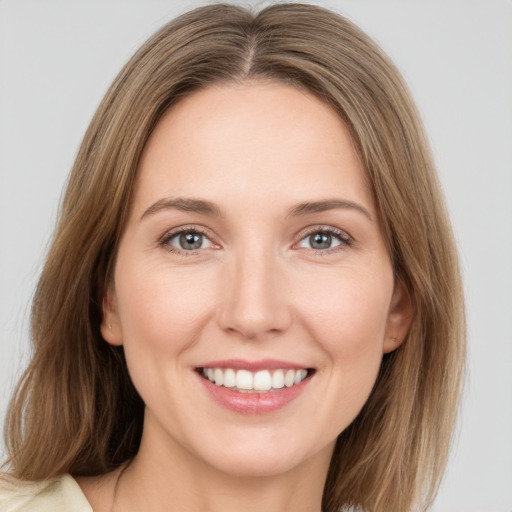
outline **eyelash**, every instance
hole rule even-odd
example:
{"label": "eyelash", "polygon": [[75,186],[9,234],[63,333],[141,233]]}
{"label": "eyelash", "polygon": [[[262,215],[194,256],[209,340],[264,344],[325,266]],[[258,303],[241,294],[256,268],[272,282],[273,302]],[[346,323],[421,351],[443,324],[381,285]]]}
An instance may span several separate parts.
{"label": "eyelash", "polygon": [[[314,234],[320,233],[329,235],[338,239],[340,245],[325,249],[321,249],[305,248],[308,252],[312,251],[317,255],[325,256],[343,250],[352,246],[355,240],[344,231],[328,226],[314,226],[301,234],[301,238],[294,246]],[[158,245],[170,252],[185,257],[197,255],[202,249],[190,250],[181,250],[169,244],[169,242],[176,237],[185,233],[202,235],[213,244],[206,230],[197,226],[185,226],[171,231],[164,234],[159,241]]]}
{"label": "eyelash", "polygon": [[319,233],[330,235],[338,239],[340,243],[339,245],[325,249],[304,248],[309,252],[314,252],[315,255],[326,256],[343,250],[352,246],[354,242],[353,238],[345,232],[336,228],[329,226],[314,226],[306,231],[307,232],[302,233],[299,243],[311,236],[311,235]]}
{"label": "eyelash", "polygon": [[163,248],[172,253],[182,256],[186,257],[195,255],[199,254],[200,249],[187,251],[179,249],[170,245],[170,241],[177,236],[186,233],[203,235],[206,238],[211,241],[206,230],[200,227],[196,226],[184,226],[171,231],[164,234],[162,238],[159,240],[158,245]]}

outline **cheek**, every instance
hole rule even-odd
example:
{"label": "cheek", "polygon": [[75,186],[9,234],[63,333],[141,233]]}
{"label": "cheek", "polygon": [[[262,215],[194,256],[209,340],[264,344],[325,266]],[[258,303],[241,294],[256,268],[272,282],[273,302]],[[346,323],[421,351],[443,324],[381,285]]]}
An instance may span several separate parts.
{"label": "cheek", "polygon": [[130,372],[135,383],[143,381],[157,383],[159,379],[180,378],[180,355],[197,341],[212,308],[212,293],[209,288],[202,286],[203,281],[202,276],[195,276],[191,282],[190,273],[185,276],[177,270],[146,268],[142,271],[123,272],[123,265],[119,264],[119,274],[120,278],[116,283],[116,293],[118,297],[118,310],[122,327],[123,343]]}
{"label": "cheek", "polygon": [[329,391],[343,393],[345,403],[348,398],[353,401],[355,407],[362,406],[373,386],[381,363],[389,309],[393,287],[392,270],[388,272],[350,272],[342,273],[335,279],[325,280],[322,293],[302,295],[308,297],[302,308],[302,313],[311,335],[322,348],[327,357],[328,363],[325,368],[337,385]]}
{"label": "cheek", "polygon": [[347,428],[357,416],[368,399],[376,381],[382,359],[387,316],[391,294],[391,286],[382,286],[382,280],[358,279],[352,277],[338,280],[336,285],[327,286],[328,292],[321,299],[311,300],[308,305],[308,320],[304,322],[309,326],[310,332],[326,356],[319,370],[324,378],[318,380],[323,384],[315,389],[318,417],[325,418],[324,427],[333,438]]}
{"label": "cheek", "polygon": [[333,347],[340,346],[341,340],[347,350],[358,347],[361,343],[368,344],[378,344],[383,342],[386,327],[393,286],[393,280],[391,270],[387,273],[363,272],[355,270],[349,270],[322,280],[316,280],[317,293],[301,293],[307,303],[302,309],[307,314],[312,325],[321,332],[320,338]]}
{"label": "cheek", "polygon": [[118,305],[124,335],[131,336],[136,333],[146,333],[146,339],[158,341],[172,336],[180,339],[183,332],[196,328],[201,322],[201,318],[204,314],[205,306],[210,300],[210,294],[208,288],[200,284],[204,282],[203,276],[187,274],[176,269],[161,269],[147,268],[140,272],[134,272],[122,274],[123,269],[120,265],[119,274],[123,276],[116,287],[118,297],[122,297],[122,301]]}

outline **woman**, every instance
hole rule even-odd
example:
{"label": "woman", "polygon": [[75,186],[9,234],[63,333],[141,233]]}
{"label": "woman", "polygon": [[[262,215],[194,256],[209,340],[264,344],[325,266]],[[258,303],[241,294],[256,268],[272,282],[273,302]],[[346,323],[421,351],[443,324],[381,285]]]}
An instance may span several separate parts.
{"label": "woman", "polygon": [[54,239],[37,290],[31,315],[35,354],[12,402],[6,432],[12,478],[5,477],[0,496],[13,510],[132,510],[340,510],[405,511],[431,504],[445,464],[460,386],[464,351],[464,322],[461,286],[453,239],[422,125],[397,70],[367,36],[342,17],[313,5],[280,4],[254,14],[235,6],[217,5],[194,10],[162,28],[127,63],[102,102],[86,134],[69,181]]}

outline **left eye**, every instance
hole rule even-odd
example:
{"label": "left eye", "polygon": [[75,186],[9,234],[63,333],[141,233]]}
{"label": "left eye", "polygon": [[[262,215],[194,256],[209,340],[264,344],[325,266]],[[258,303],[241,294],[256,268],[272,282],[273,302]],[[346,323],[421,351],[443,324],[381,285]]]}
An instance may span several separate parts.
{"label": "left eye", "polygon": [[172,236],[168,239],[166,243],[171,246],[184,251],[189,251],[207,248],[212,246],[211,241],[203,234],[199,232],[190,230],[191,231],[182,231]]}
{"label": "left eye", "polygon": [[317,250],[324,250],[333,248],[347,242],[347,240],[344,240],[341,236],[331,232],[327,231],[319,231],[321,230],[311,233],[305,237],[299,242],[298,246],[301,247]]}

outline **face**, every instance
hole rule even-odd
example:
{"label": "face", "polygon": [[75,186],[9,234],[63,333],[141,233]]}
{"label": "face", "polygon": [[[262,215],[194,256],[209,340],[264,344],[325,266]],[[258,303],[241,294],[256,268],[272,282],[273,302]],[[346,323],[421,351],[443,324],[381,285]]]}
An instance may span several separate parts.
{"label": "face", "polygon": [[112,287],[106,299],[102,331],[107,342],[124,345],[130,375],[146,406],[142,447],[156,445],[185,453],[199,463],[229,474],[258,475],[283,473],[319,460],[328,461],[337,435],[352,422],[370,395],[384,352],[395,349],[407,331],[409,307],[407,297],[396,283],[380,226],[372,191],[345,125],[330,108],[308,93],[283,84],[251,82],[240,85],[219,85],[197,92],[171,108],[158,123],[142,154],[132,209],[119,248]]}

